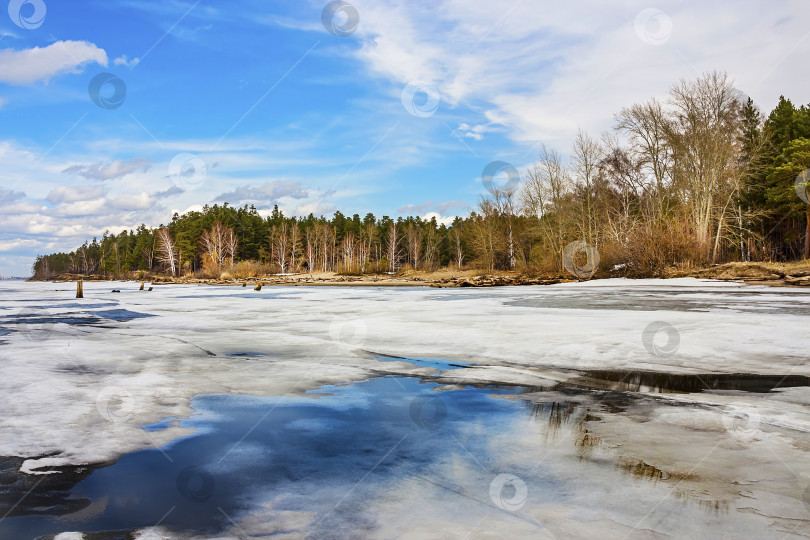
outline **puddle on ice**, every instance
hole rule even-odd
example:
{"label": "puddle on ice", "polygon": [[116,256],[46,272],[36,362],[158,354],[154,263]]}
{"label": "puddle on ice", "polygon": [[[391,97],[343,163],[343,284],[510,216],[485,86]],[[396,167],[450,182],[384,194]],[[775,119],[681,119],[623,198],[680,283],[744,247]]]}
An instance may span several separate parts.
{"label": "puddle on ice", "polygon": [[[552,538],[550,514],[566,522],[565,529],[596,533],[607,523],[619,537],[651,513],[668,514],[670,522],[657,520],[659,529],[684,530],[684,521],[697,527],[715,525],[734,507],[731,501],[696,496],[679,484],[697,476],[687,471],[665,470],[610,447],[590,428],[607,414],[623,412],[634,406],[627,394],[601,391],[597,399],[577,381],[560,391],[539,392],[515,386],[445,387],[413,377],[387,376],[350,384],[325,386],[306,397],[265,397],[230,395],[200,395],[191,402],[195,412],[187,419],[170,418],[143,428],[151,433],[178,424],[196,432],[165,447],[127,454],[111,465],[59,469],[59,474],[32,476],[16,474],[22,460],[10,457],[0,461],[0,513],[10,515],[0,522],[0,538],[51,538],[60,531],[107,532],[86,538],[129,538],[127,531],[160,525],[168,530],[242,538],[258,533],[318,538],[389,538],[411,531],[418,537],[435,538],[437,523],[463,535],[485,525],[502,534]],[[684,389],[688,376],[664,383],[637,372],[625,384]],[[740,389],[745,379],[717,377],[717,387]],[[737,517],[722,526],[732,535],[744,531],[745,523]],[[618,374],[590,372],[587,380],[613,381]],[[418,365],[463,368],[435,360],[408,360]],[[761,392],[767,383],[760,381],[752,387]],[[14,507],[21,493],[31,491]]]}

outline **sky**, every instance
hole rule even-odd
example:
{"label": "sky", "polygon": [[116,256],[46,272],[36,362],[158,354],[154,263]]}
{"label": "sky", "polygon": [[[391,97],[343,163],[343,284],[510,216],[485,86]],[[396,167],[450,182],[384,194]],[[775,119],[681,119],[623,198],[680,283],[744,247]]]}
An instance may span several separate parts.
{"label": "sky", "polygon": [[810,53],[810,4],[805,0],[622,1],[580,0],[553,2],[534,0],[354,0],[350,2],[245,0],[9,0],[7,14],[0,10],[0,275],[27,276],[36,255],[69,250],[104,233],[168,223],[173,215],[212,204],[253,205],[265,215],[277,204],[287,215],[354,214],[435,216],[440,222],[468,214],[485,192],[480,176],[492,161],[504,161],[521,170],[536,160],[541,143],[566,155],[579,128],[596,136],[612,127],[612,116],[622,108],[653,97],[662,98],[679,78],[693,79],[709,70],[726,70],[738,88],[768,113],[783,94],[797,104],[810,103],[805,66]]}

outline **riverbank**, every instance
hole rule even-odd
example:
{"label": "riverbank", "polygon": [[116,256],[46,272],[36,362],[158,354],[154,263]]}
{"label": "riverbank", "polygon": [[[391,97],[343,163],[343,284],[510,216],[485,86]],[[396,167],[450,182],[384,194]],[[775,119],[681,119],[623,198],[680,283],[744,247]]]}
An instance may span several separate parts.
{"label": "riverbank", "polygon": [[[323,272],[256,276],[236,278],[225,274],[218,278],[207,278],[192,276],[173,277],[162,275],[134,276],[123,281],[139,281],[156,285],[167,284],[187,284],[255,287],[260,284],[264,286],[349,286],[436,287],[441,288],[515,286],[524,285],[546,285],[581,281],[570,275],[547,273],[530,273],[519,271],[498,271],[489,273],[478,270],[455,270],[447,268],[435,271],[404,271],[395,273],[348,275],[332,272]],[[788,263],[746,263],[734,262],[702,268],[670,268],[657,277],[672,278],[689,277],[775,286],[810,287],[810,260]],[[99,276],[86,276],[75,274],[63,274],[50,280],[55,282],[92,281],[122,281],[120,277],[116,279]],[[630,276],[620,267],[607,272],[603,271],[596,274],[593,280],[621,277],[645,277],[641,276]]]}

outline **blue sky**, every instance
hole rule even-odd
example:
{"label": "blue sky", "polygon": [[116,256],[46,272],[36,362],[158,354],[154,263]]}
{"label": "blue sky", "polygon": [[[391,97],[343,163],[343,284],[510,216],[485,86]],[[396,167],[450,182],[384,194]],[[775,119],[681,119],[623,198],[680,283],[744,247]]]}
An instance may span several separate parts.
{"label": "blue sky", "polygon": [[[468,213],[484,191],[479,178],[487,163],[500,159],[523,169],[536,158],[539,143],[566,151],[580,126],[596,136],[611,127],[612,114],[622,107],[650,97],[663,97],[673,81],[712,69],[725,70],[767,111],[783,93],[798,103],[810,103],[810,92],[799,69],[810,50],[809,6],[805,1],[648,2],[586,0],[570,2],[449,0],[431,2],[355,1],[337,11],[333,23],[357,27],[345,37],[328,32],[321,19],[326,1],[104,0],[10,0],[8,17],[0,10],[0,244],[0,275],[27,275],[35,254],[70,249],[108,229],[114,231],[167,222],[171,214],[226,200],[233,205],[253,204],[264,213],[277,204],[288,214],[355,213],[436,215],[441,220]],[[116,108],[100,107],[89,94],[92,79],[108,72],[127,88],[123,104]],[[101,86],[101,99],[112,97],[113,85]]]}

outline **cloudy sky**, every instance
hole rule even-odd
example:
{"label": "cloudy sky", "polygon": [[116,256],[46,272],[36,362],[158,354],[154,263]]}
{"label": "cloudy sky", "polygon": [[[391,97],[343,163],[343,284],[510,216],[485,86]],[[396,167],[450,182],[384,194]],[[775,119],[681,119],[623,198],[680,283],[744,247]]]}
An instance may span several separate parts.
{"label": "cloudy sky", "polygon": [[36,254],[70,249],[101,233],[169,222],[172,214],[214,203],[253,204],[263,213],[277,203],[287,214],[356,213],[437,215],[442,218],[466,214],[482,193],[481,170],[496,159],[522,167],[534,160],[540,143],[565,151],[580,126],[596,135],[610,127],[613,112],[648,97],[662,97],[677,78],[693,78],[710,69],[725,70],[767,112],[783,93],[797,103],[810,103],[805,66],[810,53],[810,4],[805,0],[622,1],[456,0],[351,0],[351,5],[320,1],[210,0],[11,0],[0,26],[0,275],[27,275]]}

